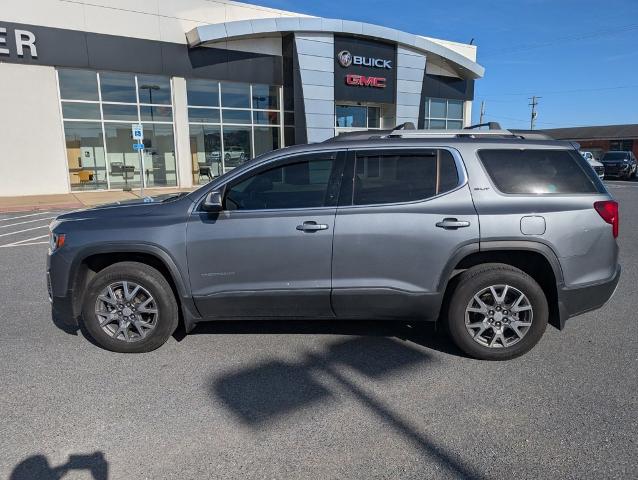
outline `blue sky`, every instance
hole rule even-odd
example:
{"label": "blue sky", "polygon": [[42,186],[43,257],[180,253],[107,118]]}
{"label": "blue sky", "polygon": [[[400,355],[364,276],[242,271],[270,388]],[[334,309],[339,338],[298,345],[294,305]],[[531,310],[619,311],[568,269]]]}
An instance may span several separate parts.
{"label": "blue sky", "polygon": [[481,99],[486,101],[486,119],[496,121],[509,128],[528,128],[530,111],[528,96],[535,94],[541,96],[536,128],[553,128],[567,126],[638,123],[638,0],[459,0],[446,2],[426,0],[361,0],[337,1],[250,0],[251,3],[323,17],[351,19],[384,25],[417,34],[468,43],[473,37],[478,48],[478,60],[486,69],[486,77],[476,82],[474,116],[477,121]]}

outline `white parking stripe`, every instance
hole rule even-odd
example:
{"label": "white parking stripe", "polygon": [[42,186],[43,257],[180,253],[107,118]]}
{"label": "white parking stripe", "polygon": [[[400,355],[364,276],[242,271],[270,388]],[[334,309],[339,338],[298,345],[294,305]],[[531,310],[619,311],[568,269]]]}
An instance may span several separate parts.
{"label": "white parking stripe", "polygon": [[43,225],[45,226],[40,226],[13,232],[3,233],[5,234],[0,234],[0,237],[8,236],[9,235],[13,235],[29,231],[31,231],[39,229],[48,228],[48,225]]}
{"label": "white parking stripe", "polygon": [[57,217],[45,217],[43,218],[42,218],[31,220],[5,225],[0,225],[0,228],[6,228],[19,225],[30,223],[40,222],[43,221],[56,218]]}
{"label": "white parking stripe", "polygon": [[34,242],[26,243],[14,244],[0,245],[0,248],[6,248],[27,246],[36,245],[48,244],[50,242],[46,241],[42,241],[38,242]]}
{"label": "white parking stripe", "polygon": [[13,220],[30,217],[42,215],[51,213],[50,211],[47,211],[43,212],[34,213],[26,215],[25,215],[8,218],[0,219],[0,222]]}

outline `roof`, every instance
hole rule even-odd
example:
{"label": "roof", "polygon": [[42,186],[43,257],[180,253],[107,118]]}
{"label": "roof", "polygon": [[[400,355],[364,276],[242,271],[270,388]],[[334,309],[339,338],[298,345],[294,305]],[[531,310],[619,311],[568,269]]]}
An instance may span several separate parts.
{"label": "roof", "polygon": [[610,125],[549,129],[541,130],[545,133],[556,139],[565,140],[590,140],[625,139],[631,139],[638,138],[638,124],[625,124],[621,125]]}
{"label": "roof", "polygon": [[451,64],[459,73],[468,78],[477,79],[484,76],[484,67],[455,51],[428,38],[386,27],[362,22],[346,20],[311,17],[283,17],[281,18],[267,18],[236,21],[212,24],[195,27],[186,34],[189,47],[194,47],[217,42],[245,38],[256,38],[270,36],[284,32],[308,32],[341,33],[373,38],[394,42],[425,54],[432,54],[442,58]]}

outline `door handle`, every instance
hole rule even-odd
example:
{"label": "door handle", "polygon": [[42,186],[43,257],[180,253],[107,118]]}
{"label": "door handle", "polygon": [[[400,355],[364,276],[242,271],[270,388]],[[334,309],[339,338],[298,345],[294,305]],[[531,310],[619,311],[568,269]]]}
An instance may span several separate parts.
{"label": "door handle", "polygon": [[460,221],[455,218],[446,218],[441,221],[436,223],[436,227],[453,230],[470,226],[470,222],[466,221]]}
{"label": "door handle", "polygon": [[307,232],[314,232],[322,230],[327,230],[329,225],[325,224],[317,224],[316,222],[312,221],[306,221],[302,224],[297,226],[296,229],[300,231]]}

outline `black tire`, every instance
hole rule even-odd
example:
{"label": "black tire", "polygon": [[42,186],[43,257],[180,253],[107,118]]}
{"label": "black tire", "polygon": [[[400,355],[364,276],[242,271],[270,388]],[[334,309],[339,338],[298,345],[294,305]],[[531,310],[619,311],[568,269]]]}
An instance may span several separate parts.
{"label": "black tire", "polygon": [[[508,360],[522,355],[530,350],[540,340],[547,326],[549,309],[546,297],[542,289],[534,279],[519,269],[505,264],[492,263],[473,267],[459,275],[458,282],[450,300],[447,319],[447,329],[452,340],[463,352],[472,357],[484,360]],[[513,287],[523,293],[527,298],[532,308],[533,316],[529,328],[525,334],[517,343],[499,348],[488,347],[477,342],[466,328],[465,321],[466,308],[477,293],[493,285],[507,285]]]}
{"label": "black tire", "polygon": [[[85,292],[82,311],[82,323],[83,331],[98,345],[108,350],[123,353],[135,353],[148,352],[156,349],[165,343],[178,326],[178,309],[176,300],[170,285],[162,274],[155,269],[145,264],[136,262],[120,262],[112,265],[98,272],[91,280]],[[135,342],[128,342],[119,338],[114,338],[103,330],[95,314],[96,302],[99,295],[107,286],[120,281],[128,281],[136,283],[148,291],[155,301],[157,316],[155,327],[147,332],[145,337]]]}

